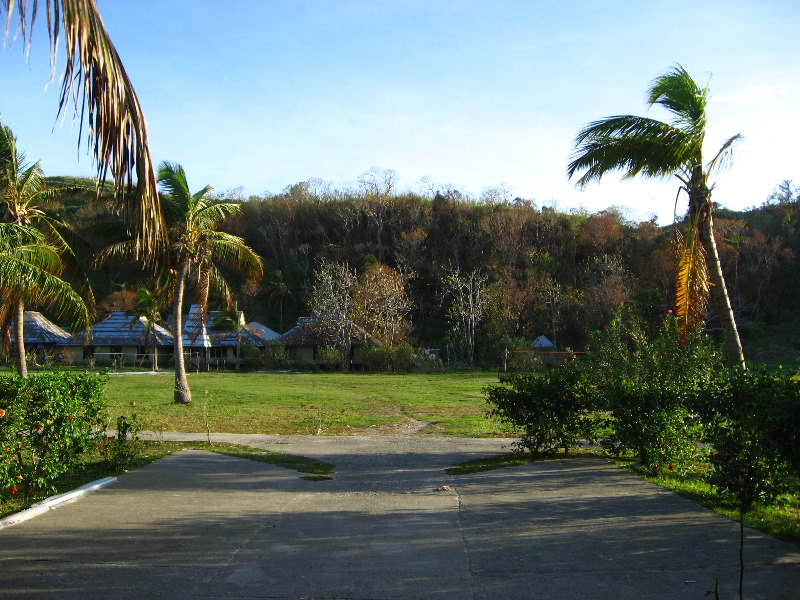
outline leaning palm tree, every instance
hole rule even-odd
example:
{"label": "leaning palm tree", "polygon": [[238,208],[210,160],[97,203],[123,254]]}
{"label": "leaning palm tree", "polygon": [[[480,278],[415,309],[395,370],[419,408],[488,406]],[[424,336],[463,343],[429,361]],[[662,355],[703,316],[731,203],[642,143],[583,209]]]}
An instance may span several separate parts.
{"label": "leaning palm tree", "polygon": [[[191,392],[187,381],[183,345],[183,328],[182,309],[186,286],[190,279],[195,284],[197,303],[202,307],[201,314],[205,317],[210,290],[215,291],[228,304],[231,300],[231,291],[218,267],[223,266],[240,271],[250,276],[262,277],[262,265],[260,257],[239,237],[215,230],[223,221],[240,213],[240,206],[235,203],[220,202],[209,197],[212,188],[207,186],[194,193],[190,192],[184,169],[178,164],[163,161],[158,168],[158,180],[164,194],[162,202],[170,245],[168,265],[172,283],[175,380],[174,399],[176,403],[191,403]],[[93,261],[96,266],[136,261],[135,239],[109,245],[98,253]]]}
{"label": "leaning palm tree", "polygon": [[5,301],[0,307],[0,326],[4,341],[11,339],[8,334],[11,321],[14,321],[17,372],[21,377],[27,376],[27,366],[24,347],[23,324],[24,314],[16,309],[25,302],[43,305],[53,310],[61,317],[70,320],[74,325],[87,327],[90,322],[90,314],[79,294],[67,283],[58,277],[63,268],[59,249],[48,244],[43,234],[33,227],[9,223],[0,223],[0,291]]}
{"label": "leaning palm tree", "polygon": [[190,274],[195,278],[198,290],[198,303],[201,307],[201,314],[206,315],[210,288],[214,288],[229,304],[232,293],[216,265],[223,265],[241,271],[250,276],[262,277],[262,265],[260,257],[238,237],[215,230],[223,221],[240,213],[240,206],[235,203],[220,202],[209,197],[212,188],[207,186],[194,193],[190,193],[184,169],[178,164],[163,161],[158,168],[158,180],[162,190],[169,196],[165,201],[165,213],[169,221],[169,235],[172,260],[177,274],[174,290],[175,358],[176,371],[175,402],[182,403],[191,402],[191,395],[186,376],[183,354],[182,335],[182,307],[185,284]]}
{"label": "leaning palm tree", "polygon": [[153,165],[150,157],[145,119],[137,96],[100,16],[95,0],[0,0],[0,17],[6,21],[5,38],[12,29],[19,32],[29,49],[39,8],[45,9],[50,42],[51,64],[55,70],[57,52],[63,38],[66,59],[58,107],[58,116],[65,114],[71,104],[83,127],[85,117],[88,121],[87,145],[98,168],[98,191],[109,174],[113,180],[115,193],[126,209],[127,216],[135,223],[137,255],[153,261],[165,238]]}
{"label": "leaning palm tree", "polygon": [[679,191],[688,195],[688,225],[677,273],[676,312],[689,331],[702,319],[709,293],[713,299],[724,331],[726,352],[731,363],[744,366],[744,357],[714,238],[711,195],[714,185],[708,179],[729,163],[735,143],[741,139],[741,134],[733,135],[725,141],[709,162],[705,160],[703,152],[707,115],[708,87],[700,88],[682,66],[677,65],[652,81],[648,94],[648,104],[665,107],[673,116],[670,123],[633,115],[613,116],[590,123],[579,132],[567,173],[570,178],[578,172],[584,172],[577,184],[582,188],[612,171],[622,171],[624,180],[638,176],[649,178],[677,177],[681,183]]}
{"label": "leaning palm tree", "polygon": [[[7,126],[0,124],[0,222],[26,226],[34,226],[42,232],[45,245],[59,253],[61,265],[57,269],[59,276],[65,266],[69,269],[76,289],[83,298],[89,313],[94,311],[94,297],[87,277],[67,240],[67,235],[75,239],[68,225],[61,220],[48,215],[44,209],[46,205],[62,196],[75,192],[74,188],[47,189],[42,171],[38,163],[26,165],[24,153],[18,151],[14,135]],[[28,294],[10,294],[6,302],[0,308],[0,328],[7,328],[12,318],[17,325],[23,321],[26,301],[34,296]],[[15,333],[18,365],[23,363],[25,359],[23,332],[18,326]]]}

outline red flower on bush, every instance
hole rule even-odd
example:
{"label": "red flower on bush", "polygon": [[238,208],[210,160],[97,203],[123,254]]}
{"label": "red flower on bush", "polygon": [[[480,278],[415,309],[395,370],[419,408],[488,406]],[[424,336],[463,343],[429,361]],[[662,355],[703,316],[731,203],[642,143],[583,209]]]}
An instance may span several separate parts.
{"label": "red flower on bush", "polygon": [[0,408],[0,417],[6,416],[5,415],[6,413],[5,409]]}
{"label": "red flower on bush", "polygon": [[675,469],[675,465],[673,464],[669,464],[668,468],[671,472],[672,471]]}
{"label": "red flower on bush", "polygon": [[12,493],[17,493],[19,491],[18,488],[14,487],[11,490]]}
{"label": "red flower on bush", "polygon": [[107,441],[113,441],[114,439],[114,437],[112,436],[108,436],[107,439]]}

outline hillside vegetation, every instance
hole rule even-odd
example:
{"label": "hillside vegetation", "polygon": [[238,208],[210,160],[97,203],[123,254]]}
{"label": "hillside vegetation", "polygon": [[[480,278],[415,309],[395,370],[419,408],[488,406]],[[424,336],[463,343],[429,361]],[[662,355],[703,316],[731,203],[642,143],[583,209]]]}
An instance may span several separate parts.
{"label": "hillside vegetation", "polygon": [[[266,276],[251,282],[232,272],[229,280],[248,321],[257,320],[280,332],[288,330],[299,316],[307,315],[315,270],[322,259],[359,269],[376,260],[408,276],[407,290],[411,303],[409,341],[416,346],[460,350],[448,320],[448,303],[442,283],[455,267],[462,273],[478,272],[485,276],[486,310],[478,329],[475,352],[478,364],[498,365],[506,347],[518,348],[544,334],[563,348],[581,349],[590,329],[603,327],[619,304],[634,299],[646,318],[654,319],[672,307],[674,266],[673,225],[660,227],[653,221],[634,222],[615,207],[593,214],[583,211],[564,212],[491,189],[478,201],[450,189],[423,195],[393,191],[393,172],[372,170],[364,175],[355,189],[339,190],[317,179],[289,186],[281,193],[243,198],[235,191],[219,195],[242,203],[242,216],[227,222],[224,229],[243,238],[263,259]],[[722,263],[749,362],[776,361],[795,367],[800,341],[800,321],[793,315],[800,291],[798,262],[800,206],[794,186],[787,180],[757,208],[739,212],[717,207],[715,223]],[[55,207],[96,249],[123,235],[112,202],[86,193]],[[148,285],[139,266],[93,272],[99,309],[127,308],[136,289]],[[51,185],[74,185],[82,180],[52,177]],[[710,333],[720,327],[713,312],[707,322]]]}

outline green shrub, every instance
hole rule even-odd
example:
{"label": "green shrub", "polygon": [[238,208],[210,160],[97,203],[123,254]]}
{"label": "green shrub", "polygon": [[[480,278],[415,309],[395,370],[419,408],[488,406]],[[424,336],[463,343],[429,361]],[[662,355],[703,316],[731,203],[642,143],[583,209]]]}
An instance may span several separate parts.
{"label": "green shrub", "polygon": [[15,376],[0,376],[0,488],[13,493],[32,494],[53,489],[52,481],[58,476],[70,470],[77,462],[81,454],[93,447],[98,433],[102,434],[105,425],[106,409],[102,394],[108,378],[104,375],[55,372],[22,378]]}
{"label": "green shrub", "polygon": [[117,429],[116,436],[108,436],[102,448],[106,456],[106,460],[113,469],[119,471],[124,470],[134,465],[141,456],[144,446],[139,437],[141,426],[135,412],[130,418],[119,416],[116,422]]}
{"label": "green shrub", "polygon": [[394,347],[382,346],[366,346],[361,350],[365,368],[370,371],[381,372],[407,372],[413,369],[413,361],[412,357],[414,351],[411,345],[406,342]]}
{"label": "green shrub", "polygon": [[343,367],[345,358],[342,351],[332,346],[320,346],[317,350],[316,358],[318,363],[323,367],[338,370]]}
{"label": "green shrub", "polygon": [[769,503],[788,487],[792,475],[797,476],[797,452],[798,434],[795,428],[800,411],[800,390],[796,381],[781,371],[775,372],[763,368],[750,371],[726,368],[716,372],[712,382],[699,398],[696,407],[706,425],[706,440],[713,447],[709,459],[713,469],[707,480],[723,493],[735,498],[741,513],[745,514],[756,500]]}
{"label": "green shrub", "polygon": [[688,468],[697,452],[703,426],[692,409],[697,394],[707,386],[713,372],[719,364],[717,348],[708,336],[681,332],[678,322],[669,311],[659,323],[644,323],[633,308],[623,307],[618,310],[609,324],[600,330],[590,334],[589,353],[587,357],[587,375],[592,382],[598,401],[597,407],[607,415],[605,424],[611,432],[603,439],[603,446],[617,454],[632,450],[644,470],[654,473],[659,471]]}
{"label": "green shrub", "polygon": [[273,370],[286,369],[288,366],[288,358],[285,345],[279,342],[269,342],[262,349],[250,343],[243,344],[241,348],[242,362],[246,368],[254,370]]}
{"label": "green shrub", "polygon": [[521,448],[529,450],[534,454],[549,454],[561,449],[567,450],[577,445],[579,438],[593,439],[596,421],[592,414],[593,405],[591,392],[583,371],[574,362],[526,373],[509,374],[500,377],[500,385],[486,388],[488,402],[495,406],[490,413],[523,433],[518,444]]}

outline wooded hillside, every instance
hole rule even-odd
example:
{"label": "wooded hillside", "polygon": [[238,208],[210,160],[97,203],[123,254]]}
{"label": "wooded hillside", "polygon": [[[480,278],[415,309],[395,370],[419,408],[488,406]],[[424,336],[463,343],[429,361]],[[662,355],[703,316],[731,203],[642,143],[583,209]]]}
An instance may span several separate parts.
{"label": "wooded hillside", "polygon": [[[242,217],[227,222],[224,229],[239,236],[263,258],[266,276],[260,281],[247,281],[231,273],[230,281],[248,320],[260,321],[281,332],[290,328],[298,316],[307,315],[315,269],[322,259],[363,270],[365,264],[378,261],[408,276],[407,292],[412,304],[410,342],[417,347],[458,347],[448,320],[449,299],[442,283],[456,268],[462,275],[477,272],[485,277],[486,312],[477,329],[476,360],[494,364],[506,346],[519,347],[544,334],[560,347],[582,348],[587,328],[602,327],[619,304],[634,299],[646,317],[655,319],[673,306],[674,226],[660,227],[653,222],[631,222],[622,211],[612,208],[593,214],[577,211],[566,213],[519,198],[510,201],[465,199],[457,190],[438,191],[426,197],[412,193],[397,194],[376,172],[356,190],[338,190],[316,180],[298,183],[277,194],[242,199]],[[800,331],[793,310],[799,296],[800,206],[795,188],[787,181],[768,199],[753,199],[760,207],[741,212],[717,208],[715,222],[721,259],[748,360],[760,360],[779,355],[792,357],[800,346]],[[124,233],[116,227],[112,203],[99,202],[88,195],[56,207],[95,248]],[[148,284],[145,274],[133,267],[93,273],[100,308],[121,308],[127,295]],[[714,313],[708,318],[708,330],[715,331],[718,327]],[[52,186],[63,185],[66,178],[50,178]]]}

